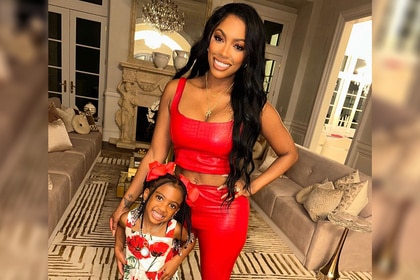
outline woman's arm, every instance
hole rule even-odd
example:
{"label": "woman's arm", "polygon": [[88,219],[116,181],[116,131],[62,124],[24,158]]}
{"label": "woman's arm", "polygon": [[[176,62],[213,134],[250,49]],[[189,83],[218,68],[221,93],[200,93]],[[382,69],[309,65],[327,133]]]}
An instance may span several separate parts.
{"label": "woman's arm", "polygon": [[294,141],[283,123],[280,116],[276,110],[271,104],[267,102],[262,111],[261,119],[262,125],[261,133],[278,156],[278,158],[259,176],[251,182],[251,194],[255,193],[288,170],[298,159],[298,153]]}
{"label": "woman's arm", "polygon": [[143,191],[143,183],[149,169],[149,163],[155,161],[163,163],[169,152],[171,142],[170,135],[170,105],[177,86],[178,80],[171,80],[166,86],[163,94],[161,98],[156,124],[150,147],[142,160],[132,181],[128,189],[125,193],[119,205],[110,218],[110,228],[114,236],[115,234],[116,226],[121,214],[129,210],[131,206]]}

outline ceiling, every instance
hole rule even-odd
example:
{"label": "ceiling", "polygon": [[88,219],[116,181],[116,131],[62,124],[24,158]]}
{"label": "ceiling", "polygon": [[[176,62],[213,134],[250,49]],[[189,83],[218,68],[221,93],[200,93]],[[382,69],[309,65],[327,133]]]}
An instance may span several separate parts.
{"label": "ceiling", "polygon": [[[265,1],[271,2],[282,5],[298,9],[305,5],[309,2],[313,2],[316,0],[267,0]],[[257,0],[255,0],[255,2],[260,2]]]}

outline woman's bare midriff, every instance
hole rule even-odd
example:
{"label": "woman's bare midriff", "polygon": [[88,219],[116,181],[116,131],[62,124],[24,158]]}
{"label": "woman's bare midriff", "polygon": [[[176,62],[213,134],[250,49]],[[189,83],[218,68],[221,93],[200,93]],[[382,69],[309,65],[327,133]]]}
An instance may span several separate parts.
{"label": "woman's bare midriff", "polygon": [[177,166],[176,169],[176,174],[182,174],[187,178],[193,183],[199,185],[206,185],[218,187],[222,185],[226,182],[227,177],[227,173],[226,175],[218,175],[201,173],[181,168],[181,167]]}

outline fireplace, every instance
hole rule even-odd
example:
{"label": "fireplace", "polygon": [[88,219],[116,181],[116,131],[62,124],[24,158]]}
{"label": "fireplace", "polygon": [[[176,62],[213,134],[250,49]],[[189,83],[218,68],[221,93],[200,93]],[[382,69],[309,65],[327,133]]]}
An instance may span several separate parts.
{"label": "fireplace", "polygon": [[[138,106],[137,109],[136,127],[136,131],[135,138],[136,142],[140,142],[147,143],[151,142],[152,137],[154,129],[155,123],[153,123],[149,122],[147,116],[149,107]],[[155,114],[153,118],[154,122],[156,122],[157,114]]]}
{"label": "fireplace", "polygon": [[110,142],[116,144],[117,147],[130,149],[141,148],[149,148],[150,139],[139,137],[140,132],[136,131],[140,128],[141,130],[144,126],[141,115],[147,114],[147,108],[151,107],[161,96],[168,81],[170,81],[175,73],[174,67],[169,66],[165,69],[157,69],[151,62],[143,61],[137,64],[126,62],[121,62],[122,72],[122,79],[117,88],[121,96],[118,102],[120,109],[116,111],[115,120],[120,130],[120,137],[117,139],[110,139]]}

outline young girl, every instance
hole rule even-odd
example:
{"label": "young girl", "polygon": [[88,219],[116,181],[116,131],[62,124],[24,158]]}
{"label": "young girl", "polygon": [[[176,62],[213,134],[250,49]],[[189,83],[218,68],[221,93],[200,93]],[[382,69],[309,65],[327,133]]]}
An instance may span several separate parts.
{"label": "young girl", "polygon": [[[193,248],[195,243],[193,234],[191,234],[190,209],[186,202],[187,188],[188,183],[184,176],[180,178],[174,175],[175,163],[163,164],[152,162],[144,184],[143,200],[139,207],[123,214],[118,224],[115,245],[115,255],[117,259],[119,272],[123,275],[123,279],[153,280],[160,279],[164,280],[169,279],[178,280],[177,269],[183,260]],[[127,245],[125,257],[124,256],[124,244]],[[182,225],[186,224],[188,230]]]}

